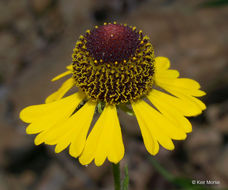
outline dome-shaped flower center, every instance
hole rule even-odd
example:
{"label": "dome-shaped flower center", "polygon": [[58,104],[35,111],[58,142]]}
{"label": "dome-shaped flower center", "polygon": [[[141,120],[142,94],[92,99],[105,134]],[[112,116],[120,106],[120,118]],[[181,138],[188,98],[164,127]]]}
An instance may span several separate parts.
{"label": "dome-shaped flower center", "polygon": [[102,101],[111,104],[117,105],[117,104],[135,101],[148,93],[151,89],[153,84],[154,64],[154,51],[148,37],[143,35],[141,31],[136,30],[136,27],[130,27],[114,23],[115,24],[104,24],[103,26],[97,27],[90,31],[88,30],[85,35],[81,36],[76,44],[73,55],[73,75],[76,86],[80,88],[88,97],[96,101]]}
{"label": "dome-shaped flower center", "polygon": [[85,38],[87,42],[86,45],[88,51],[92,57],[97,60],[102,60],[105,62],[120,62],[124,60],[128,60],[130,56],[134,55],[134,54],[140,43],[139,37],[139,33],[135,31],[133,31],[130,27],[122,25],[116,24],[108,24],[103,26],[96,28],[86,35]]}

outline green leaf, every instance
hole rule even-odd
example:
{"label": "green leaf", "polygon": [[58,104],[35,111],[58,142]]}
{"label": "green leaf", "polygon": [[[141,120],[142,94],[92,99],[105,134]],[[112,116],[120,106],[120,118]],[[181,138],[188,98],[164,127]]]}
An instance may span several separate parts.
{"label": "green leaf", "polygon": [[97,109],[99,113],[102,113],[103,110],[105,105],[103,102],[99,102],[97,105]]}
{"label": "green leaf", "polygon": [[127,164],[124,168],[124,178],[122,182],[122,185],[121,190],[128,190],[129,178],[128,172],[128,168]]}
{"label": "green leaf", "polygon": [[208,7],[216,7],[227,6],[228,4],[228,0],[208,0],[210,1],[206,1],[200,4],[199,3],[199,7],[203,8]]}
{"label": "green leaf", "polygon": [[173,181],[175,177],[164,168],[154,159],[151,157],[150,156],[150,161],[156,170],[167,180],[171,182],[173,182]]}
{"label": "green leaf", "polygon": [[[168,181],[173,184],[181,188],[181,189],[188,190],[206,190],[209,189],[205,186],[194,184],[192,183],[192,179],[190,179],[183,177],[176,177],[159,164],[154,158],[150,157],[149,159],[152,164],[157,171]],[[212,188],[210,189],[212,190]]]}

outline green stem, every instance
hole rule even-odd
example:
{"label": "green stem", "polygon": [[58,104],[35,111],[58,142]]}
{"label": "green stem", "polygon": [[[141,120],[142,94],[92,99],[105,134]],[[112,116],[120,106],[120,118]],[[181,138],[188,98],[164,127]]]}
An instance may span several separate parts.
{"label": "green stem", "polygon": [[120,167],[118,162],[118,164],[114,164],[114,162],[112,165],[113,173],[115,188],[115,190],[120,190],[121,188],[120,172]]}
{"label": "green stem", "polygon": [[120,190],[128,190],[129,180],[128,168],[127,164],[124,169],[124,171],[125,175],[123,180],[122,183],[122,189]]}

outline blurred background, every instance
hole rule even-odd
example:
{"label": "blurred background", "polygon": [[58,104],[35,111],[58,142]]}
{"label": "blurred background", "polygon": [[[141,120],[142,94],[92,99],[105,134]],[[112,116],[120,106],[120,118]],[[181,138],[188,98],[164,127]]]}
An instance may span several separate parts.
{"label": "blurred background", "polygon": [[[54,154],[53,147],[42,145],[35,147],[33,142],[34,136],[25,135],[25,124],[19,120],[18,114],[21,109],[29,105],[42,103],[49,94],[57,89],[64,80],[53,83],[49,80],[65,70],[65,66],[71,63],[71,54],[78,37],[93,26],[115,21],[135,26],[149,36],[155,49],[156,56],[165,56],[170,58],[172,65],[171,67],[180,71],[182,77],[187,77],[195,79],[202,85],[202,89],[207,92],[207,96],[201,99],[207,104],[207,110],[200,116],[196,118],[190,118],[193,126],[193,131],[185,141],[175,142],[176,150],[168,151],[161,148],[159,154],[152,158],[145,149],[143,143],[136,119],[121,112],[119,114],[122,127],[126,152],[125,156],[121,163],[121,167],[127,163],[129,169],[130,185],[129,190],[209,189],[219,189],[228,187],[228,51],[228,11],[227,0],[217,0],[211,1],[199,0],[195,1],[190,0],[83,0],[0,0],[0,190],[113,190],[113,182],[111,168],[111,164],[107,162],[101,167],[97,167],[93,164],[86,167],[80,165],[77,160],[70,157],[66,151],[59,154]],[[206,180],[219,181],[220,185],[200,186],[191,186],[191,180]]]}

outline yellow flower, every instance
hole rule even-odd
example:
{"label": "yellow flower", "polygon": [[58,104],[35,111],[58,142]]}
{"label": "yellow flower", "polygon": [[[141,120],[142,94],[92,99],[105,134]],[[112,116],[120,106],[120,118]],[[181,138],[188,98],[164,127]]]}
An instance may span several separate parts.
{"label": "yellow flower", "polygon": [[[85,35],[81,36],[77,42],[72,56],[73,60],[71,65],[67,67],[67,71],[55,77],[52,81],[55,81],[70,74],[71,77],[65,81],[59,89],[47,98],[45,104],[29,106],[21,111],[20,117],[25,123],[30,123],[26,130],[27,134],[38,134],[35,139],[36,146],[42,143],[50,145],[56,145],[55,152],[58,153],[69,147],[69,154],[74,157],[79,159],[81,164],[86,165],[90,163],[94,160],[97,166],[102,165],[107,158],[110,162],[117,163],[124,157],[124,148],[120,126],[117,113],[117,108],[122,105],[131,105],[135,114],[140,127],[144,143],[148,152],[153,155],[157,154],[159,150],[159,144],[169,150],[174,150],[174,145],[172,140],[182,140],[186,138],[186,134],[192,131],[192,126],[186,117],[199,115],[206,107],[203,102],[196,98],[205,95],[205,92],[201,91],[199,83],[191,79],[185,78],[179,78],[179,71],[169,69],[170,63],[168,59],[164,57],[155,57],[153,47],[150,42],[148,37],[134,27],[130,27],[126,25],[106,23],[104,25],[87,31]],[[105,105],[103,111],[93,127],[89,130],[97,104],[102,102]],[[66,97],[63,96],[76,85],[80,91]],[[152,105],[144,101],[146,97]]]}

